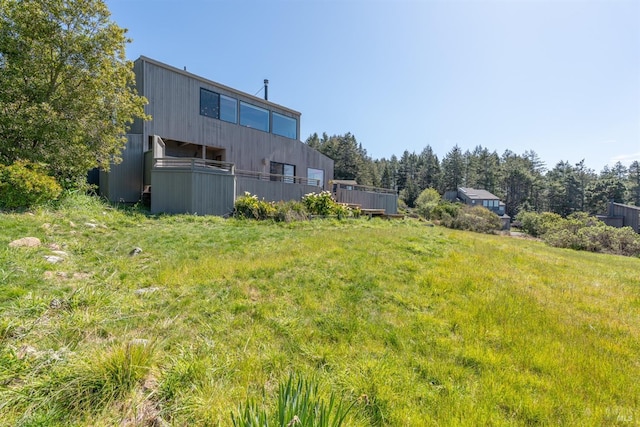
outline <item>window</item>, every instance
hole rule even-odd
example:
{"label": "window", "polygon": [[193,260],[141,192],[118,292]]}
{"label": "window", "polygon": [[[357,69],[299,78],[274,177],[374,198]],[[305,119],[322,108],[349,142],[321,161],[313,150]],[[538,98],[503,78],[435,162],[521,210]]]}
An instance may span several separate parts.
{"label": "window", "polygon": [[233,98],[224,95],[220,95],[220,120],[232,123],[237,123],[237,100]]}
{"label": "window", "polygon": [[269,130],[269,111],[265,109],[240,101],[240,125],[268,132]]}
{"label": "window", "polygon": [[219,96],[217,93],[201,88],[200,91],[200,114],[208,117],[219,118]]}
{"label": "window", "polygon": [[277,176],[271,176],[271,181],[283,181],[289,183],[294,183],[295,171],[295,165],[281,163],[275,162],[270,162],[270,173]]}
{"label": "window", "polygon": [[293,139],[297,139],[297,120],[293,118],[285,116],[279,113],[273,112],[272,115],[272,131],[274,134],[282,136]]}
{"label": "window", "polygon": [[[307,177],[309,181],[308,185],[316,185],[320,187],[322,187],[324,183],[324,171],[320,169],[308,168],[307,171]],[[317,182],[312,181],[317,179]]]}

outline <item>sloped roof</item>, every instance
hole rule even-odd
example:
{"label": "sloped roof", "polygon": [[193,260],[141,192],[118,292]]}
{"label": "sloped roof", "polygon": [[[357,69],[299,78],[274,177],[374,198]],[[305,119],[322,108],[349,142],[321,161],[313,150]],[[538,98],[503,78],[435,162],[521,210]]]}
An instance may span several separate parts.
{"label": "sloped roof", "polygon": [[486,190],[461,187],[457,191],[464,193],[469,199],[476,200],[499,200],[499,198]]}

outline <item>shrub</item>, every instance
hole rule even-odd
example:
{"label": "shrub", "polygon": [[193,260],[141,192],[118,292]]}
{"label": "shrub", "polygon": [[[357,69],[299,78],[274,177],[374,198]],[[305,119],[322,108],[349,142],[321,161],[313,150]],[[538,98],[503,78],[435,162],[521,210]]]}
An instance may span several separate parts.
{"label": "shrub", "polygon": [[440,195],[434,188],[428,188],[421,192],[417,199],[415,203],[417,209],[417,213],[426,219],[432,219],[432,214],[438,205],[441,201]]}
{"label": "shrub", "polygon": [[520,222],[522,231],[534,237],[540,237],[556,224],[560,223],[563,220],[561,216],[555,213],[548,212],[540,213],[525,211],[520,211],[516,217],[516,221]]}
{"label": "shrub", "polygon": [[456,229],[465,230],[483,233],[491,233],[502,228],[502,224],[500,219],[496,214],[481,206],[467,206],[465,205],[458,211],[456,216],[448,216],[440,222],[447,227]]}
{"label": "shrub", "polygon": [[49,201],[57,199],[61,193],[62,189],[55,179],[46,174],[44,167],[42,165],[23,161],[17,161],[11,165],[7,166],[0,165],[0,207],[12,209],[21,208],[28,208]]}
{"label": "shrub", "polygon": [[336,202],[329,191],[323,191],[319,193],[310,193],[305,195],[302,199],[302,203],[309,214],[325,216],[335,215],[340,219],[352,216],[359,216],[359,210],[355,210]]}
{"label": "shrub", "polygon": [[276,211],[274,219],[280,222],[287,222],[300,221],[308,219],[308,215],[303,204],[301,202],[293,201],[289,201],[287,202],[280,202],[275,205]]}
{"label": "shrub", "polygon": [[272,219],[276,216],[277,210],[273,203],[263,200],[259,200],[257,196],[246,192],[244,195],[236,199],[234,206],[234,212],[233,216],[239,218],[257,219],[260,220]]}

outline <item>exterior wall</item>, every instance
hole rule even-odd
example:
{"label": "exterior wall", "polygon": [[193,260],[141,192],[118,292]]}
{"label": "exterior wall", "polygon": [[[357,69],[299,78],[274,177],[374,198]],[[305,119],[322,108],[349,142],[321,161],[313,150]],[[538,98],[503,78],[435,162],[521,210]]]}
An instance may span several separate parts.
{"label": "exterior wall", "polygon": [[136,202],[140,200],[143,187],[143,140],[142,135],[136,134],[128,134],[126,146],[122,153],[122,162],[116,165],[110,165],[110,173],[100,172],[100,195],[106,198],[111,202]]}
{"label": "exterior wall", "polygon": [[236,196],[242,196],[246,191],[251,194],[258,195],[260,199],[277,202],[280,201],[297,200],[301,200],[304,195],[309,193],[321,191],[319,187],[307,185],[273,181],[264,181],[247,177],[237,177]]}
{"label": "exterior wall", "polygon": [[612,203],[610,207],[610,216],[615,217],[623,217],[622,226],[627,226],[633,228],[636,232],[640,232],[640,207],[633,206],[620,204],[616,203]]}
{"label": "exterior wall", "polygon": [[154,167],[151,172],[152,193],[151,198],[151,213],[190,213],[200,215],[228,215],[233,211],[235,196],[235,176],[231,174],[222,174],[200,169],[186,169]]}
{"label": "exterior wall", "polygon": [[146,107],[146,113],[152,116],[152,121],[134,123],[134,128],[143,127],[145,136],[157,135],[166,140],[172,140],[225,149],[223,161],[234,163],[237,170],[245,170],[265,173],[269,173],[270,161],[296,165],[296,176],[307,176],[307,168],[323,169],[325,178],[325,187],[333,176],[333,160],[299,141],[201,115],[200,110],[200,89],[204,88],[296,119],[298,136],[300,125],[300,113],[202,78],[192,74],[143,57],[136,61],[135,68],[139,77],[140,93],[148,98],[149,103]]}
{"label": "exterior wall", "polygon": [[335,200],[340,203],[360,205],[363,209],[384,209],[386,214],[397,214],[397,195],[394,193],[386,193],[362,190],[355,186],[353,190],[342,188],[339,184],[334,191]]}

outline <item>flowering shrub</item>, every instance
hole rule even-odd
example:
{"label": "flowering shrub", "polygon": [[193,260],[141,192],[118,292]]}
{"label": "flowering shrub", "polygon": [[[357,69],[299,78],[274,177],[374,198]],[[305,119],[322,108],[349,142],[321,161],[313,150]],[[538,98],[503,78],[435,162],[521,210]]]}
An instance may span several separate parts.
{"label": "flowering shrub", "polygon": [[260,220],[273,219],[277,212],[277,210],[273,203],[263,200],[259,200],[257,196],[246,192],[243,196],[237,198],[234,207],[234,217],[243,218],[256,219]]}
{"label": "flowering shrub", "polygon": [[335,215],[340,219],[351,216],[359,216],[359,210],[354,210],[349,207],[336,202],[329,191],[323,191],[319,193],[310,193],[305,195],[302,199],[302,203],[309,214],[325,216]]}

